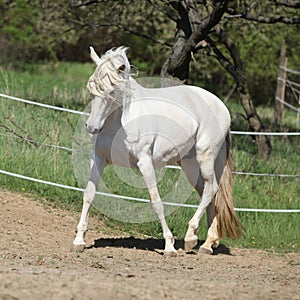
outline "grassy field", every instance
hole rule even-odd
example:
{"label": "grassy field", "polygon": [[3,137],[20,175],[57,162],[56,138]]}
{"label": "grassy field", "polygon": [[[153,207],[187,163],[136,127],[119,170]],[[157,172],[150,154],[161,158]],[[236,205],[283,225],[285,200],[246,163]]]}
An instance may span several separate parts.
{"label": "grassy field", "polygon": [[[73,114],[51,110],[0,98],[0,169],[66,185],[83,186],[75,177],[72,162],[72,152],[44,146],[39,143],[65,146],[72,149],[72,142],[79,116]],[[16,96],[35,101],[83,111],[90,100],[85,88],[88,76],[93,72],[93,64],[81,64],[59,63],[61,64],[25,66],[22,70],[0,70],[0,93]],[[265,213],[239,212],[238,215],[246,230],[242,238],[232,241],[227,239],[223,241],[225,245],[268,249],[279,251],[300,251],[300,213]],[[235,207],[252,208],[296,209],[300,207],[300,188],[299,179],[234,175],[234,197]],[[234,167],[236,171],[253,172],[258,173],[299,174],[300,158],[300,148],[299,137],[272,137],[273,155],[269,161],[261,161],[257,158],[255,145],[250,136],[232,136],[233,145]],[[38,198],[45,198],[71,210],[81,210],[81,193],[53,187],[0,174],[0,188],[34,195]],[[109,191],[117,194],[145,198],[149,199],[146,189],[134,189],[130,185],[120,182],[119,176],[114,172],[114,168],[108,168],[104,175],[104,181]],[[114,227],[118,226],[132,234],[138,231],[156,237],[162,237],[159,221],[140,224],[132,224],[114,220],[106,217],[107,224]],[[180,208],[168,216],[168,222],[173,233],[179,238],[183,238],[186,230],[188,222],[195,210],[188,208]],[[241,106],[233,102],[228,104],[233,119],[232,130],[248,130],[248,125],[242,116]],[[178,178],[178,170],[167,170],[159,186],[162,195],[168,194]],[[296,131],[296,113],[285,111],[284,128],[288,131]],[[273,107],[264,107],[258,109],[267,126],[272,123]],[[201,222],[200,239],[204,239],[206,234],[206,221],[204,217]],[[192,192],[188,203],[197,204],[199,200],[196,193]],[[92,212],[102,217],[95,208]]]}

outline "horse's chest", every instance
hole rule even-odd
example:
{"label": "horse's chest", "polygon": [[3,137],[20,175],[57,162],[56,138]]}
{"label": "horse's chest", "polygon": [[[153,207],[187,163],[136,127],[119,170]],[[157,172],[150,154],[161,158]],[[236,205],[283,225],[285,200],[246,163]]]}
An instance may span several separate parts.
{"label": "horse's chest", "polygon": [[112,164],[131,168],[136,167],[137,161],[137,157],[135,153],[134,148],[124,137],[121,133],[113,135],[107,133],[103,133],[97,138],[96,151],[100,156],[105,158],[108,162]]}

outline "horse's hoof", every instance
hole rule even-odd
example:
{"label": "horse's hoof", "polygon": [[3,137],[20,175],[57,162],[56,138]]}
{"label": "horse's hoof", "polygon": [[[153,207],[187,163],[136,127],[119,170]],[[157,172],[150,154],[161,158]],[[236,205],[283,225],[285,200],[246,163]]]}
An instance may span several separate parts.
{"label": "horse's hoof", "polygon": [[203,255],[201,254],[208,255],[212,255],[213,253],[212,249],[204,248],[205,247],[200,247],[198,253],[198,254]]}
{"label": "horse's hoof", "polygon": [[184,244],[184,249],[187,251],[191,250],[197,245],[198,241],[198,239],[194,239],[196,240],[185,241]]}
{"label": "horse's hoof", "polygon": [[177,252],[175,251],[164,251],[164,256],[167,257],[176,257],[177,256]]}
{"label": "horse's hoof", "polygon": [[84,245],[73,245],[71,249],[72,253],[73,252],[81,253],[85,251],[84,250],[86,246]]}

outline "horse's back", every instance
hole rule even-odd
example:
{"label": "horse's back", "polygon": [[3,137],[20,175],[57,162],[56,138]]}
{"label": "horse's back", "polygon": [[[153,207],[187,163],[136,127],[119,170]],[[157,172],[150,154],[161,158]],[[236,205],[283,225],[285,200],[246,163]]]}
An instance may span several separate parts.
{"label": "horse's back", "polygon": [[218,97],[206,90],[195,86],[181,85],[183,86],[176,86],[163,88],[153,89],[142,88],[137,94],[137,97],[141,100],[145,100],[145,106],[155,115],[162,115],[170,118],[176,122],[180,126],[182,126],[192,134],[201,134],[204,132],[213,140],[223,140],[229,129],[231,120],[229,112],[225,105]]}
{"label": "horse's back", "polygon": [[188,110],[191,114],[191,116],[196,117],[199,121],[208,113],[215,114],[221,116],[230,121],[230,118],[228,110],[222,101],[217,96],[206,90],[202,88],[195,86],[187,85],[183,85],[160,88],[144,88],[136,83],[137,87],[136,92],[136,97],[142,100],[147,100],[156,101],[170,105],[177,105],[184,109]]}

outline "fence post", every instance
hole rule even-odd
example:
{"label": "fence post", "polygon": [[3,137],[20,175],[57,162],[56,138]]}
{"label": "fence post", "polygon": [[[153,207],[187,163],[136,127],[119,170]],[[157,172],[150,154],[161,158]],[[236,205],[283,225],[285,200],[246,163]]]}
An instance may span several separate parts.
{"label": "fence post", "polygon": [[285,92],[287,72],[286,71],[287,66],[286,47],[284,41],[283,42],[281,47],[280,62],[278,73],[275,99],[274,114],[274,126],[275,130],[277,128],[281,129],[282,125],[282,121],[284,112],[284,104],[283,104],[285,97]]}

